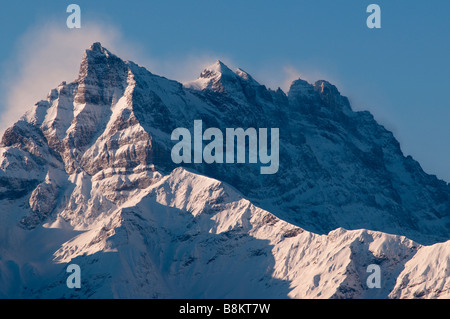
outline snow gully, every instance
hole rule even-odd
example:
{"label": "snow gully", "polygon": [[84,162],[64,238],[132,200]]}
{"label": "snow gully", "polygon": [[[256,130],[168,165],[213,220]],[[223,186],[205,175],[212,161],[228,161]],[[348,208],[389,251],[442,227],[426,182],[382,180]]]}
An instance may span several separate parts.
{"label": "snow gully", "polygon": [[[202,120],[194,120],[193,139],[193,151],[194,163],[203,163],[203,161],[208,164],[215,163],[246,163],[246,141],[248,138],[248,162],[255,164],[259,162],[261,164],[270,164],[267,166],[260,166],[260,174],[276,174],[279,168],[279,128],[271,128],[269,137],[267,128],[247,128],[245,131],[241,128],[226,128],[225,137],[226,138],[225,147],[226,152],[224,153],[223,132],[217,128],[208,128],[203,133],[203,124]],[[176,128],[171,135],[171,141],[179,141],[172,149],[171,156],[172,160],[175,164],[186,163],[192,163],[192,143],[191,132],[185,128]],[[268,140],[270,137],[270,155],[268,151]],[[203,149],[203,141],[210,141]]]}

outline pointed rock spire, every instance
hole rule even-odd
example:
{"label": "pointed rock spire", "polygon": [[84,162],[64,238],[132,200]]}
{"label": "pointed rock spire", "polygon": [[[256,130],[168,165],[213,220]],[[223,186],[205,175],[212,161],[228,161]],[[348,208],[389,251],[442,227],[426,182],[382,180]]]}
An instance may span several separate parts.
{"label": "pointed rock spire", "polygon": [[99,42],[95,42],[85,52],[80,67],[79,76],[77,81],[80,85],[76,100],[81,103],[90,102],[95,104],[102,103],[109,104],[111,99],[111,94],[104,90],[106,88],[118,88],[122,89],[126,86],[126,82],[128,74],[128,68],[125,62],[102,46]]}
{"label": "pointed rock spire", "polygon": [[201,90],[211,90],[222,93],[235,93],[242,96],[245,87],[252,86],[260,86],[260,84],[251,77],[248,73],[241,69],[237,69],[235,73],[226,65],[222,61],[218,60],[215,63],[204,69],[197,80],[185,83],[185,87]]}
{"label": "pointed rock spire", "polygon": [[102,46],[100,42],[95,42],[84,52],[80,67],[79,75],[79,79],[83,79],[91,75],[104,75],[106,71],[112,71],[110,73],[118,72],[126,70],[125,62],[112,53]]}
{"label": "pointed rock spire", "polygon": [[218,60],[214,63],[214,64],[208,67],[200,74],[200,78],[209,78],[226,76],[230,76],[234,75],[233,71],[226,66],[222,61]]}
{"label": "pointed rock spire", "polygon": [[314,86],[314,90],[318,92],[321,99],[328,108],[333,111],[347,111],[347,112],[351,111],[350,104],[347,97],[341,95],[341,94],[336,87],[327,81],[323,80],[320,80],[315,82]]}

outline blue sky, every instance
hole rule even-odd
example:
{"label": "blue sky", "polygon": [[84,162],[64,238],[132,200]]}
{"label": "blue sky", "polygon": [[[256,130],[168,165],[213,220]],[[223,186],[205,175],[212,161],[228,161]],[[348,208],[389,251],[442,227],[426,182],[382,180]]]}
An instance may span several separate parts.
{"label": "blue sky", "polygon": [[[204,65],[218,58],[234,68],[241,67],[261,83],[273,88],[286,88],[288,83],[296,77],[301,77],[311,82],[320,79],[328,80],[337,86],[341,93],[349,97],[355,110],[370,110],[381,124],[392,131],[401,144],[403,152],[419,161],[426,172],[450,182],[450,97],[448,93],[450,86],[450,1],[367,1],[357,0],[337,1],[266,0],[134,1],[48,1],[43,0],[2,3],[0,14],[0,70],[1,118],[6,119],[7,110],[22,110],[22,106],[12,105],[14,100],[23,99],[24,108],[29,107],[27,98],[44,97],[49,90],[63,80],[73,80],[83,51],[88,42],[95,38],[120,56],[146,66],[153,72],[181,81],[195,79]],[[66,26],[66,7],[72,3],[80,5],[82,12],[82,29],[69,31]],[[382,28],[377,30],[368,29],[366,25],[366,7],[374,2],[381,7]],[[20,93],[13,89],[14,85],[21,85]]]}

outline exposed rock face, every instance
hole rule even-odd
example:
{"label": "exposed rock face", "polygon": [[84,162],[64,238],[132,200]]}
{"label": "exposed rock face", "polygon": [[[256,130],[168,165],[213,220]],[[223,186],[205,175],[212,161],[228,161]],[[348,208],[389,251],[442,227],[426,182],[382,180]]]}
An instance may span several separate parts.
{"label": "exposed rock face", "polygon": [[[377,123],[369,112],[353,112],[348,100],[330,83],[322,80],[312,84],[300,79],[293,82],[288,93],[268,89],[239,68],[235,73],[220,61],[203,71],[198,79],[185,85],[153,74],[132,62],[123,61],[96,42],[86,52],[82,60],[78,79],[72,83],[62,83],[4,133],[0,148],[0,253],[0,273],[19,274],[15,279],[21,288],[16,290],[7,275],[0,278],[0,296],[39,297],[73,297],[64,284],[64,263],[78,263],[90,278],[77,297],[265,297],[322,298],[449,297],[448,266],[449,250],[444,249],[450,234],[450,185],[426,174],[412,157],[405,157],[392,133]],[[192,131],[194,121],[201,119],[206,127],[229,128],[280,128],[280,167],[275,175],[261,175],[259,164],[186,164],[184,169],[174,164],[171,158],[172,141],[170,135],[175,128],[184,127]],[[380,290],[370,290],[365,286],[366,266],[373,263],[381,265],[385,286]],[[31,249],[25,242],[37,243]]]}

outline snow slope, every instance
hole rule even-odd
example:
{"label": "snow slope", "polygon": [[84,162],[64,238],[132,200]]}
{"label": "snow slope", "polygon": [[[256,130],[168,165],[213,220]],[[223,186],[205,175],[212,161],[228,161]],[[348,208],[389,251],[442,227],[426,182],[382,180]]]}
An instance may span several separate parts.
{"label": "snow slope", "polygon": [[[284,298],[371,298],[405,297],[398,292],[419,295],[425,285],[433,287],[439,285],[441,289],[429,289],[420,297],[448,297],[448,286],[444,289],[443,278],[435,282],[441,271],[449,266],[422,256],[425,251],[444,244],[423,247],[405,237],[364,230],[348,231],[340,228],[325,235],[314,234],[279,219],[270,213],[255,206],[229,186],[219,181],[178,168],[149,187],[130,202],[117,209],[94,227],[67,240],[53,255],[53,263],[77,263],[83,271],[83,287],[77,292],[65,288],[65,275],[62,265],[54,275],[39,271],[52,265],[52,261],[44,258],[36,265],[25,262],[19,269],[17,276],[23,289],[18,294],[27,297],[52,298],[62,297],[117,298],[137,297],[152,298]],[[434,275],[429,278],[422,276],[422,286],[405,284],[402,276],[418,261]],[[369,264],[379,264],[382,270],[382,289],[368,289],[365,283],[367,276],[366,269]],[[39,230],[41,237],[45,239],[52,231],[73,232],[55,224]],[[448,258],[448,250],[439,250],[437,260]],[[42,285],[41,290],[29,285],[37,281]]]}

